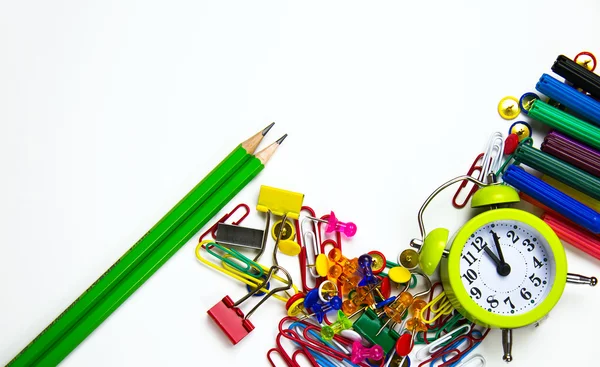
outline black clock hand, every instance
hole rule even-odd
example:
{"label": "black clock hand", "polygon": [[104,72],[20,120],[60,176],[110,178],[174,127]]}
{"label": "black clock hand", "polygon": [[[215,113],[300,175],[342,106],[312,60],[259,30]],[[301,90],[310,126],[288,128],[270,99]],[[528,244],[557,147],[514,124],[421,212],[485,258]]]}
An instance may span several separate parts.
{"label": "black clock hand", "polygon": [[484,247],[485,252],[489,255],[492,260],[496,265],[497,267],[503,264],[496,254],[487,246]]}
{"label": "black clock hand", "polygon": [[[510,265],[505,262],[504,258],[499,241],[499,237],[494,231],[490,231],[493,237],[494,242],[498,253],[498,258],[494,254],[493,259],[497,266],[497,273],[502,276],[506,276],[510,274],[511,270]],[[491,257],[494,253],[486,247],[485,248],[486,251]]]}
{"label": "black clock hand", "polygon": [[505,262],[501,248],[499,241],[499,237],[498,236],[494,231],[490,231],[491,235],[492,233],[494,243],[501,263],[505,263]]}

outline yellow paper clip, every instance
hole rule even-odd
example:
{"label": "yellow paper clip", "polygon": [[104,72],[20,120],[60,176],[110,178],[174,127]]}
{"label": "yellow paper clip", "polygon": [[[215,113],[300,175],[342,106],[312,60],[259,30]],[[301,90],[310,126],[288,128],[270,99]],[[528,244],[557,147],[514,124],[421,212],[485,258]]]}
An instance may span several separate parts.
{"label": "yellow paper clip", "polygon": [[[443,315],[448,315],[453,311],[453,307],[448,299],[445,294],[445,292],[442,292],[434,298],[431,302],[421,309],[420,314],[421,318],[425,323],[430,324],[434,322]],[[425,313],[428,308],[436,315],[429,320],[425,319]]]}
{"label": "yellow paper clip", "polygon": [[267,212],[270,210],[275,216],[282,216],[286,214],[288,218],[296,219],[297,221],[303,202],[304,194],[284,190],[263,185],[260,189],[257,206],[256,209],[261,212]]}
{"label": "yellow paper clip", "polygon": [[[218,256],[217,258],[221,259],[221,266],[215,264],[203,257],[201,253],[202,249],[206,250],[205,245],[210,244],[216,244],[211,240],[203,240],[197,245],[195,253],[199,261],[210,267],[250,286],[251,287],[256,287],[264,282],[262,278],[256,278],[256,274],[252,273],[250,269],[254,269],[256,267],[260,267],[263,272],[268,272],[269,268],[254,262],[237,251],[229,252],[222,256]],[[240,267],[232,264],[236,262],[240,262],[247,265],[248,271],[239,271]],[[280,301],[287,302],[288,298],[275,294],[272,296],[280,300]],[[272,278],[282,282],[286,283],[286,280],[274,274]],[[294,293],[298,293],[298,288],[292,284],[292,286]],[[260,292],[268,293],[269,289],[261,288]]]}

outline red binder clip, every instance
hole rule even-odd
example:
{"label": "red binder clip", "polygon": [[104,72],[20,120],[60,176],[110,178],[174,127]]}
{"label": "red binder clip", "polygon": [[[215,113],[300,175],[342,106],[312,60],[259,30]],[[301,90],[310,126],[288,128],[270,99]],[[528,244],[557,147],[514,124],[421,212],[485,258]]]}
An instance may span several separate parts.
{"label": "red binder clip", "polygon": [[[207,311],[208,315],[213,319],[234,345],[236,344],[251,332],[255,328],[249,319],[253,312],[265,301],[276,292],[285,291],[292,288],[292,280],[290,275],[284,268],[277,266],[272,266],[264,278],[263,282],[249,293],[234,303],[229,296],[225,296],[220,302]],[[287,285],[270,290],[246,315],[237,307],[242,303],[265,287],[277,269],[285,274],[287,281]]]}

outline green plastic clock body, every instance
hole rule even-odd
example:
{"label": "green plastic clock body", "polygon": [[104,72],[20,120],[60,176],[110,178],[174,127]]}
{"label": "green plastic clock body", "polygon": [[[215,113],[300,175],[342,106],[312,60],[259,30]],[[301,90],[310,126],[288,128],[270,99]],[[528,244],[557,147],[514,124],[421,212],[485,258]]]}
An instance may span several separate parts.
{"label": "green plastic clock body", "polygon": [[[536,216],[521,210],[510,208],[502,208],[484,212],[469,220],[456,234],[452,242],[448,256],[442,260],[440,268],[442,281],[446,295],[455,309],[468,319],[479,325],[486,327],[509,329],[523,327],[537,322],[550,312],[557,303],[563,292],[566,284],[567,270],[567,261],[563,246],[559,239],[550,227]],[[498,222],[498,221],[509,220],[522,223],[536,230],[544,239],[553,255],[554,263],[554,278],[550,286],[549,291],[544,299],[532,309],[523,313],[514,315],[502,315],[491,312],[478,305],[470,296],[461,279],[460,263],[462,250],[476,231],[487,224]]]}

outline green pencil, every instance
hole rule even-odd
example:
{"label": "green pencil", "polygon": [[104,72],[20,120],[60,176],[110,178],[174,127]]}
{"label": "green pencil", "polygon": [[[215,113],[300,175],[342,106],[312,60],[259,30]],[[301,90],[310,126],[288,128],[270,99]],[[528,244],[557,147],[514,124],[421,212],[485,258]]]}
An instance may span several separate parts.
{"label": "green pencil", "polygon": [[174,231],[172,235],[168,238],[125,278],[91,310],[61,339],[45,354],[35,361],[31,366],[54,366],[59,363],[72,351],[107,318],[176,252],[184,245],[220,210],[263,169],[265,164],[285,137],[284,136],[249,160],[244,166],[234,173],[224,185]]}
{"label": "green pencil", "polygon": [[251,160],[257,160],[252,155],[264,136],[274,124],[270,124],[262,131],[256,134],[238,146],[170,211],[92,285],[9,363],[8,366],[54,365],[45,363],[38,364],[44,356],[59,345],[61,340],[65,339],[82,319],[94,309],[101,300],[105,299],[115,286],[121,282],[159,246],[198,208],[203,206],[238,170]]}

